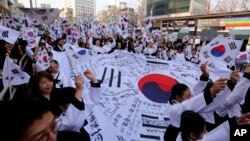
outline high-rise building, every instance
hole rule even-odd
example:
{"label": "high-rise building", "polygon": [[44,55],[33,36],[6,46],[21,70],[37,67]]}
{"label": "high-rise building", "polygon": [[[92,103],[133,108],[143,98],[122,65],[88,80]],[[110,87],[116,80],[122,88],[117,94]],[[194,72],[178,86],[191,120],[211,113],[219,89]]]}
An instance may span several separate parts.
{"label": "high-rise building", "polygon": [[15,8],[19,5],[18,4],[17,0],[0,0],[0,12],[1,14],[8,13],[8,14],[13,13],[17,13],[17,8]]}
{"label": "high-rise building", "polygon": [[202,15],[207,13],[208,12],[209,4],[208,0],[144,0],[146,4],[144,5],[147,12],[146,11],[146,15],[148,15],[152,7],[153,9],[153,14],[154,16],[167,17],[186,16],[193,15]]}
{"label": "high-rise building", "polygon": [[[73,11],[73,17],[83,18],[81,17],[91,15],[96,15],[96,0],[64,0],[64,9],[72,9]],[[64,15],[67,15],[65,11]]]}

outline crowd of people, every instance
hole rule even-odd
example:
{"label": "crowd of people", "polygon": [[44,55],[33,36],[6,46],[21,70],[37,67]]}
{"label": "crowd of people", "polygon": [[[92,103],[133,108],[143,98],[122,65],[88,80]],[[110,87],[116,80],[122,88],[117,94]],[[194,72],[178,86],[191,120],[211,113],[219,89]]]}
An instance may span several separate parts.
{"label": "crowd of people", "polygon": [[[65,52],[66,36],[65,32],[61,38],[53,40],[48,33],[43,33],[37,47],[33,49],[27,47],[28,42],[22,39],[18,39],[14,45],[3,40],[0,41],[0,69],[3,69],[6,53],[18,65],[25,53],[28,57],[28,62],[24,69],[31,77],[30,83],[20,86],[15,86],[17,90],[13,99],[9,101],[10,94],[8,90],[0,103],[0,109],[1,113],[0,120],[0,127],[1,139],[13,141],[29,141],[80,140],[84,141],[90,140],[89,135],[83,127],[88,124],[84,118],[94,105],[98,104],[101,93],[101,82],[97,80],[94,73],[88,70],[79,75],[75,76],[75,88],[69,86],[69,82],[65,78],[64,72],[59,71],[60,62],[54,59],[52,50],[59,52]],[[250,66],[246,66],[242,79],[240,79],[239,71],[232,71],[230,80],[222,78],[214,82],[209,79],[209,73],[205,64],[201,64],[201,70],[202,74],[200,80],[194,88],[189,88],[186,84],[179,83],[173,86],[170,99],[166,107],[170,120],[170,126],[166,128],[164,140],[169,141],[197,141],[195,140],[210,141],[214,140],[219,141],[232,140],[235,129],[243,128],[250,129],[250,102]],[[145,55],[147,57],[160,59],[168,61],[187,61],[196,64],[200,64],[199,51],[209,42],[206,38],[203,43],[194,45],[188,41],[180,45],[175,42],[165,41],[164,37],[160,38],[153,37],[150,39],[141,36],[130,37],[124,38],[114,33],[112,37],[95,38],[89,35],[84,39],[77,40],[67,43],[82,48],[92,50],[93,55],[109,54],[121,50],[125,50],[132,53]],[[48,69],[39,68],[36,64],[38,60],[38,53],[44,50],[49,54],[50,65]],[[89,94],[83,93],[84,89],[84,81],[83,76],[87,78],[90,82]],[[91,96],[92,102],[86,101],[85,96]]]}

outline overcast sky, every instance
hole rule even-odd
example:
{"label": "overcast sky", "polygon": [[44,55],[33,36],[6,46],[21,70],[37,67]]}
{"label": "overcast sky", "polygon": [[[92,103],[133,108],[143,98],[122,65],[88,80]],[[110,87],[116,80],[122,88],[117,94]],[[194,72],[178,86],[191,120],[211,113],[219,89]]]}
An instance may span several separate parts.
{"label": "overcast sky", "polygon": [[[115,1],[118,7],[119,3],[120,2],[127,2],[128,6],[133,8],[136,9],[137,9],[138,1],[142,1],[140,0],[96,0],[96,12],[98,12],[98,11],[107,9],[107,6],[110,5],[115,5]],[[63,4],[63,1],[65,0],[36,0],[37,2],[37,6],[40,7],[40,4],[43,3],[47,3],[51,4],[53,8],[62,8]],[[24,7],[28,7],[30,6],[29,3],[30,0],[18,0],[19,3],[22,3],[26,6]],[[212,0],[212,5],[217,1],[219,0]],[[33,0],[33,7],[35,4],[35,0]]]}
{"label": "overcast sky", "polygon": [[[96,8],[97,12],[101,10],[103,10],[107,9],[107,6],[110,5],[114,5],[116,1],[117,5],[120,3],[118,2],[127,2],[129,7],[136,8],[137,8],[137,6],[138,0],[96,0],[97,6],[96,4]],[[43,3],[47,3],[51,4],[53,8],[61,8],[63,5],[63,1],[65,0],[36,0],[37,2],[37,6],[40,7],[40,4]],[[18,0],[19,3],[22,3],[26,6],[24,7],[28,7],[30,6],[29,1],[31,0]],[[35,0],[33,0],[33,6],[35,6]]]}

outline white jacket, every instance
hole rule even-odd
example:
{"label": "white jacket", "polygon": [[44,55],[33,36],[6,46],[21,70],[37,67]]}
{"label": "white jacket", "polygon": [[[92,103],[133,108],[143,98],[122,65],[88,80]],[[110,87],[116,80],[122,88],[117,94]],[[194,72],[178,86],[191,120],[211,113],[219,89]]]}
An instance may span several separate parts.
{"label": "white jacket", "polygon": [[89,46],[92,51],[97,54],[105,54],[106,50],[102,47],[94,45],[93,45],[92,41],[93,41],[92,37],[90,37],[89,42]]}
{"label": "white jacket", "polygon": [[85,110],[80,110],[74,106],[75,105],[70,104],[65,113],[61,114],[59,117],[59,118],[61,121],[61,125],[59,129],[59,131],[64,131],[66,130],[79,132],[79,131],[82,127],[86,118],[86,114],[92,109],[94,105],[98,104],[99,100],[100,100],[101,90],[100,83],[91,83],[91,88],[90,86],[89,94],[84,97],[89,97],[90,100],[88,102],[88,99],[84,98],[84,102],[86,99],[85,106]]}

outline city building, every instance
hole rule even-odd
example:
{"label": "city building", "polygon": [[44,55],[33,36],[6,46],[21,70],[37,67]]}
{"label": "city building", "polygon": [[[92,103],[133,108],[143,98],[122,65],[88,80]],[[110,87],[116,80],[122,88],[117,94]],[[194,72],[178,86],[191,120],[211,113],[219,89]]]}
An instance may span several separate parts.
{"label": "city building", "polygon": [[137,14],[133,8],[129,7],[128,7],[126,2],[121,2],[120,1],[119,6],[111,5],[108,6],[107,10],[103,10],[99,12],[98,11],[97,17],[98,21],[102,23],[108,23],[108,22],[110,18],[110,17],[114,17],[114,19],[117,23],[120,15],[124,15],[129,21],[129,27],[131,27],[135,25],[137,25],[138,14]]}
{"label": "city building", "polygon": [[42,3],[41,6],[41,8],[51,8],[51,5],[50,4]]}
{"label": "city building", "polygon": [[210,5],[209,1],[207,0],[144,0],[144,5],[147,12],[147,14],[148,16],[152,7],[153,9],[153,13],[156,18],[175,17],[183,16],[200,15],[206,14]]}
{"label": "city building", "polygon": [[135,12],[133,8],[125,7],[126,8],[119,9],[120,16],[121,15],[125,15],[125,16],[129,21],[130,24],[134,26],[135,25],[137,25],[138,14]]}
{"label": "city building", "polygon": [[96,17],[97,21],[101,22],[102,23],[106,23],[107,21],[106,17],[107,19],[107,11],[106,10],[102,10],[98,12]]}
{"label": "city building", "polygon": [[197,15],[203,15],[208,13],[210,5],[209,0],[143,0],[145,12],[144,13],[146,17],[149,16],[150,11],[153,7],[153,16],[156,21],[153,26],[162,27],[162,23],[163,24],[161,19],[172,17],[179,17]]}
{"label": "city building", "polygon": [[10,15],[12,13],[17,13],[18,8],[17,10],[16,6],[18,6],[18,4],[17,0],[0,0],[0,12],[3,16],[3,14],[6,15],[6,13]]}
{"label": "city building", "polygon": [[85,17],[91,15],[96,15],[96,0],[64,0],[64,12],[63,10],[64,16],[68,16],[67,15],[69,9],[70,13],[72,9],[73,11],[73,17],[76,17],[81,18],[85,16]]}

